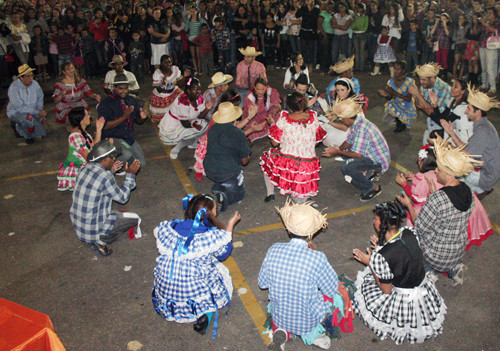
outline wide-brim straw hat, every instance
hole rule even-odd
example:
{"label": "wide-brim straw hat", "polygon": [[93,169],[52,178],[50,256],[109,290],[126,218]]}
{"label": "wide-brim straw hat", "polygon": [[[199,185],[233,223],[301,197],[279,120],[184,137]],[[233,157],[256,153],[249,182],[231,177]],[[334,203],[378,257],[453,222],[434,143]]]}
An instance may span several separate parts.
{"label": "wide-brim straw hat", "polygon": [[353,68],[354,64],[355,55],[352,55],[351,57],[337,63],[331,67],[331,70],[338,74],[341,74]]}
{"label": "wide-brim straw hat", "polygon": [[426,78],[435,77],[438,75],[442,68],[438,63],[427,63],[423,65],[417,65],[415,72],[419,77]]}
{"label": "wide-brim straw hat", "polygon": [[244,56],[258,56],[262,54],[262,52],[258,51],[253,47],[251,46],[247,46],[245,49],[241,48],[240,47],[239,52]]}
{"label": "wide-brim straw hat", "polygon": [[233,81],[233,76],[228,74],[224,74],[221,72],[216,72],[211,78],[212,83],[208,86],[208,88],[212,88],[225,84],[227,84]]}
{"label": "wide-brim straw hat", "polygon": [[230,102],[224,102],[219,105],[217,112],[214,113],[212,118],[215,123],[222,124],[229,123],[234,121],[239,118],[242,114],[242,110],[239,106],[235,106]]}
{"label": "wide-brim straw hat", "polygon": [[339,119],[352,118],[358,115],[362,110],[362,103],[363,103],[358,95],[355,95],[351,97],[343,100],[337,97],[333,105],[330,106],[329,111],[325,114],[327,118],[332,119],[341,118]]}
{"label": "wide-brim straw hat", "polygon": [[113,68],[116,63],[122,63],[123,65],[124,66],[128,64],[128,62],[124,60],[124,59],[122,55],[114,55],[111,62],[108,65],[108,67]]}
{"label": "wide-brim straw hat", "polygon": [[18,67],[18,73],[17,77],[20,77],[24,75],[34,71],[35,69],[36,68],[31,68],[28,64],[24,64]]}
{"label": "wide-brim straw hat", "polygon": [[474,157],[481,157],[479,156],[471,155],[464,151],[466,144],[463,144],[459,147],[452,147],[448,139],[444,140],[438,135],[436,139],[434,139],[434,149],[437,164],[440,170],[457,178],[464,177],[474,170],[474,168],[483,164],[484,163],[473,158]]}
{"label": "wide-brim straw hat", "polygon": [[292,203],[289,198],[288,198],[284,205],[281,209],[276,206],[276,209],[280,215],[284,225],[289,232],[295,235],[310,238],[320,230],[326,228],[328,224],[326,219],[326,215],[312,207],[312,202],[307,202],[303,204]]}
{"label": "wide-brim straw hat", "polygon": [[467,101],[473,106],[483,111],[487,112],[493,108],[499,108],[500,104],[495,97],[491,97],[475,88],[469,83],[468,86],[468,97]]}

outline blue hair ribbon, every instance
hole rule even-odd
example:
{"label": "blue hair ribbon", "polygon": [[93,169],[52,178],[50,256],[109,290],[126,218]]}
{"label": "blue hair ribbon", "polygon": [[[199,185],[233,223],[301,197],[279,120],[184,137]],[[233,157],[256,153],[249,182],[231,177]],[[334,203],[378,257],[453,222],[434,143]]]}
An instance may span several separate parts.
{"label": "blue hair ribbon", "polygon": [[189,201],[195,196],[192,194],[188,194],[183,198],[182,202],[183,200],[183,208],[185,212],[187,209],[187,208]]}

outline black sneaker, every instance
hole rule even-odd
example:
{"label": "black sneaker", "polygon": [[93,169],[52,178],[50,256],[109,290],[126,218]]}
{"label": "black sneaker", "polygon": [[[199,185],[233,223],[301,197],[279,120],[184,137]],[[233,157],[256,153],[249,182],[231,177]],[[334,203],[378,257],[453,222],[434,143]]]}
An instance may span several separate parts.
{"label": "black sneaker", "polygon": [[380,174],[377,172],[373,172],[373,173],[369,178],[370,181],[374,182],[378,182],[380,179]]}
{"label": "black sneaker", "polygon": [[360,201],[362,202],[366,202],[371,200],[380,194],[381,194],[381,186],[379,186],[378,190],[373,189],[369,192],[360,196]]}
{"label": "black sneaker", "polygon": [[275,197],[274,194],[273,194],[266,196],[266,198],[264,200],[264,202],[273,202],[275,201]]}
{"label": "black sneaker", "polygon": [[198,318],[197,323],[196,321],[193,325],[194,332],[195,331],[203,335],[205,334],[208,328],[209,320],[206,314],[204,314]]}

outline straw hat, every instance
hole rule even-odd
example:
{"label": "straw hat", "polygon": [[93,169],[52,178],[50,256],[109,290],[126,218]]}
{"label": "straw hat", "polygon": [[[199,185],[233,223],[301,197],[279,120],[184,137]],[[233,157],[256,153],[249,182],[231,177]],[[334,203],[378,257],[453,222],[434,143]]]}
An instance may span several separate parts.
{"label": "straw hat", "polygon": [[254,56],[252,57],[258,56],[262,54],[262,52],[258,51],[253,47],[249,46],[248,45],[245,49],[241,48],[239,49],[240,53],[244,56]]}
{"label": "straw hat", "polygon": [[222,124],[229,123],[234,121],[239,118],[242,114],[242,110],[239,106],[235,106],[230,102],[224,102],[219,105],[217,112],[214,113],[212,118],[215,123]]}
{"label": "straw hat", "polygon": [[415,70],[415,71],[419,77],[428,78],[437,76],[442,68],[438,63],[429,63],[422,65],[418,65]]}
{"label": "straw hat", "polygon": [[212,83],[207,87],[209,88],[213,88],[221,85],[231,83],[229,82],[233,81],[233,76],[228,74],[224,74],[221,72],[216,72],[211,78]]}
{"label": "straw hat", "polygon": [[330,107],[329,111],[325,114],[327,118],[332,119],[341,118],[339,119],[352,118],[358,115],[362,110],[362,102],[359,97],[360,96],[356,95],[349,98],[342,100],[338,97],[336,99],[334,104]]}
{"label": "straw hat", "polygon": [[439,169],[455,177],[459,178],[468,175],[475,167],[483,164],[483,162],[475,160],[473,157],[481,157],[479,156],[470,155],[463,150],[467,144],[463,144],[459,147],[455,148],[450,145],[449,138],[445,141],[438,135],[436,139],[434,139],[434,151],[436,155],[436,161]]}
{"label": "straw hat", "polygon": [[108,67],[113,68],[116,63],[120,63],[124,66],[128,64],[129,63],[125,61],[122,55],[114,55],[111,62],[108,65]]}
{"label": "straw hat", "polygon": [[35,69],[30,67],[28,64],[24,64],[18,67],[18,73],[17,77],[20,77],[24,75],[34,71]]}
{"label": "straw hat", "polygon": [[468,102],[475,107],[481,110],[486,112],[493,108],[499,108],[500,104],[495,97],[491,97],[475,88],[469,83],[468,86]]}
{"label": "straw hat", "polygon": [[338,62],[333,66],[331,68],[335,73],[340,74],[341,74],[351,69],[354,65],[354,63],[355,55],[352,56],[342,61]]}
{"label": "straw hat", "polygon": [[295,204],[291,202],[289,197],[281,209],[277,207],[276,208],[281,217],[285,227],[291,233],[298,236],[307,237],[311,238],[316,233],[320,230],[327,227],[328,224],[326,219],[326,215],[322,214],[317,210],[311,206],[312,202],[307,202],[303,204]]}

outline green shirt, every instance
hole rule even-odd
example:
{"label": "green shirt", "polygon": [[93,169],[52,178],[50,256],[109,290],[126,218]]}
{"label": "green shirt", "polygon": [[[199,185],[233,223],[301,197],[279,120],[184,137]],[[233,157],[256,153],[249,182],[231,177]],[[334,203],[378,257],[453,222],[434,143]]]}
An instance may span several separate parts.
{"label": "green shirt", "polygon": [[352,24],[352,28],[353,32],[366,32],[368,28],[369,20],[367,15],[362,15],[364,16],[355,16]]}
{"label": "green shirt", "polygon": [[320,16],[324,18],[322,25],[323,30],[328,34],[332,34],[334,33],[334,29],[331,26],[332,15],[328,12],[326,11],[322,11],[320,14]]}

